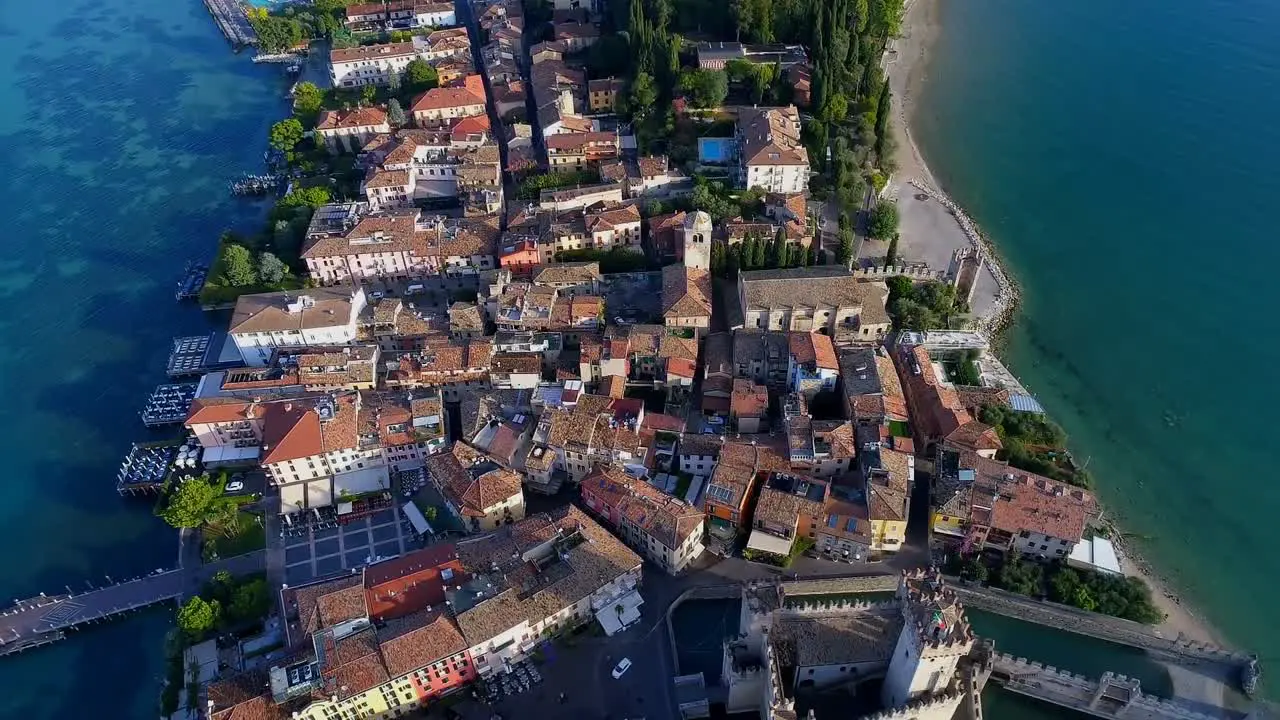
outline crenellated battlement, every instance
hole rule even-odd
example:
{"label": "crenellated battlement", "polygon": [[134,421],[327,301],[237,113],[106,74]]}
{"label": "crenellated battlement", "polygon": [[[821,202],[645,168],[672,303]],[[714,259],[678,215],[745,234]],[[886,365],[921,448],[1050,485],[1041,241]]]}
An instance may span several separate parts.
{"label": "crenellated battlement", "polygon": [[923,697],[910,701],[901,707],[880,711],[870,715],[864,716],[863,720],[907,720],[932,717],[943,718],[950,718],[965,696],[960,692],[946,692],[937,695]]}

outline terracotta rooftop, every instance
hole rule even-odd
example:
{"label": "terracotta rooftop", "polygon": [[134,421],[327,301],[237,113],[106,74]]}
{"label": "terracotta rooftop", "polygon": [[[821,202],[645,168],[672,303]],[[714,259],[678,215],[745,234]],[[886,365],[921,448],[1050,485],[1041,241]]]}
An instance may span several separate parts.
{"label": "terracotta rooftop", "polygon": [[662,272],[663,283],[662,290],[662,302],[664,318],[686,318],[709,317],[711,313],[711,283],[710,274],[704,270],[688,268],[679,264],[664,266]]}
{"label": "terracotta rooftop", "polygon": [[279,400],[263,404],[262,465],[299,459],[321,454],[356,448],[358,444],[359,396],[354,391],[323,396]]}
{"label": "terracotta rooftop", "polygon": [[352,128],[384,126],[388,123],[388,115],[383,109],[376,107],[365,107],[352,110],[325,110],[321,112],[316,127],[316,131],[321,131]]}
{"label": "terracotta rooftop", "polygon": [[[458,624],[470,646],[478,645],[523,622],[538,622],[574,605],[622,575],[640,569],[642,559],[621,541],[571,504],[554,512],[533,515],[484,537],[459,543],[459,554],[467,568],[476,573],[488,573],[494,595],[487,593],[472,607],[457,614]],[[576,535],[584,541],[562,544],[563,556],[540,571],[524,557],[547,559],[554,557],[555,547],[542,547],[555,538]],[[496,563],[500,572],[492,572]]]}
{"label": "terracotta rooftop", "polygon": [[426,461],[426,466],[433,479],[466,516],[483,517],[494,507],[522,493],[520,476],[494,462],[481,452],[463,442],[455,442],[449,451],[430,456]]}

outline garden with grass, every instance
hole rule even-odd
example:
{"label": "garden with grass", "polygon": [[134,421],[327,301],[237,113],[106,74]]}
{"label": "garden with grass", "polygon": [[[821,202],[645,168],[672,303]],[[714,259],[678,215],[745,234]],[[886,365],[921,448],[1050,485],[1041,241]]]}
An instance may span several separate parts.
{"label": "garden with grass", "polygon": [[1007,461],[1012,467],[1043,476],[1078,487],[1088,488],[1092,486],[1092,478],[1085,468],[1077,466],[1066,449],[1066,433],[1060,426],[1042,415],[1016,411],[1003,405],[983,405],[978,412],[978,420],[994,428],[1002,441],[1003,448],[996,459]]}
{"label": "garden with grass", "polygon": [[199,528],[204,539],[202,554],[205,561],[229,557],[265,548],[265,532],[260,515],[242,510],[243,505],[251,503],[255,499],[245,496],[227,496],[224,491],[229,479],[226,470],[214,475],[207,474],[175,483],[157,505],[156,514],[174,528]]}

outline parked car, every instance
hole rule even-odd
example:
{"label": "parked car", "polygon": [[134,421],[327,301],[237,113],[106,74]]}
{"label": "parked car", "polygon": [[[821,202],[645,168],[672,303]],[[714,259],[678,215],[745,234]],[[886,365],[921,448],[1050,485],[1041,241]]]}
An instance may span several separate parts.
{"label": "parked car", "polygon": [[233,481],[226,484],[225,491],[230,493],[239,492],[244,489],[244,483],[240,481]]}
{"label": "parked car", "polygon": [[629,669],[632,665],[632,662],[627,658],[623,658],[615,667],[612,672],[612,677],[615,679],[620,679]]}

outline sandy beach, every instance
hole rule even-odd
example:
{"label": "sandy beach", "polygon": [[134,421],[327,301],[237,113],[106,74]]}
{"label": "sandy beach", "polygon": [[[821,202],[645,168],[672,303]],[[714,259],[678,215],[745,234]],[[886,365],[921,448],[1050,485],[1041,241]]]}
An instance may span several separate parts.
{"label": "sandy beach", "polygon": [[[898,197],[903,216],[902,239],[904,254],[911,259],[921,259],[936,267],[938,259],[949,255],[958,245],[955,237],[956,217],[939,233],[936,205],[944,193],[912,137],[910,127],[922,86],[927,79],[929,50],[941,32],[938,0],[908,0],[903,23],[903,35],[894,41],[886,60],[887,76],[891,86],[894,117],[893,130],[898,143],[898,169],[889,191]],[[1141,577],[1151,588],[1154,603],[1168,617],[1158,628],[1169,637],[1182,636],[1186,639],[1229,647],[1222,636],[1185,603],[1177,600],[1178,595],[1127,543],[1119,542],[1117,546],[1123,571],[1128,575]],[[1003,302],[1016,302],[1016,286],[997,263],[988,263],[995,266],[991,275],[984,274],[984,280],[1011,288],[1004,294],[993,291],[993,295],[1005,295]],[[975,302],[975,311],[996,312],[1009,309],[1000,307],[1001,297],[996,297],[993,306],[981,307]],[[936,197],[922,203],[917,193],[921,188],[936,193]]]}

